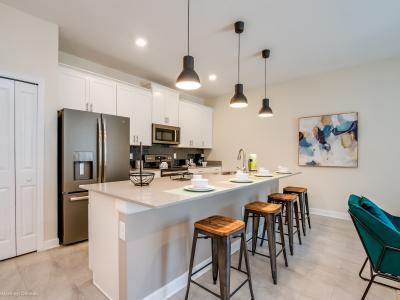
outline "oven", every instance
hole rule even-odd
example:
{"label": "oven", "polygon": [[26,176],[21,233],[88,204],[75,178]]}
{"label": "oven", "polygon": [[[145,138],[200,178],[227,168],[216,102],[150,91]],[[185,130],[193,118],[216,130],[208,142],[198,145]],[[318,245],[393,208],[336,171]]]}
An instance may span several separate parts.
{"label": "oven", "polygon": [[153,124],[152,127],[152,143],[155,144],[161,144],[178,145],[180,142],[180,128],[171,126],[157,124]]}

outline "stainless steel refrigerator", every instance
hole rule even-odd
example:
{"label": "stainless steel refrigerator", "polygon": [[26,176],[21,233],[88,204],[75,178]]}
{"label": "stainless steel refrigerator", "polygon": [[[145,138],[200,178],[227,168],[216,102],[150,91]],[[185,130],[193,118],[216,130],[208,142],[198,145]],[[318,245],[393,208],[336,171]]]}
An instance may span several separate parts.
{"label": "stainless steel refrigerator", "polygon": [[60,243],[69,244],[88,239],[88,192],[80,189],[78,185],[115,181],[128,180],[130,168],[129,118],[68,109],[59,110],[58,121],[58,188],[59,192],[58,203],[58,228]]}

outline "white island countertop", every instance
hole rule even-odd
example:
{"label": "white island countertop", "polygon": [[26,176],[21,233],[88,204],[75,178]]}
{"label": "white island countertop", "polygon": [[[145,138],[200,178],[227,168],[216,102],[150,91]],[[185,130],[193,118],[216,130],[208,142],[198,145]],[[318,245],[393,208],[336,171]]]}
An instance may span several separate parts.
{"label": "white island countertop", "polygon": [[285,174],[271,173],[272,177],[263,177],[249,176],[254,181],[251,183],[234,183],[229,181],[236,176],[234,175],[209,174],[202,177],[209,179],[209,185],[214,186],[216,190],[209,192],[190,192],[183,189],[186,186],[191,184],[191,181],[183,181],[171,180],[169,177],[157,178],[152,181],[149,186],[140,187],[134,185],[130,180],[122,181],[84,185],[80,185],[80,188],[93,192],[104,194],[113,198],[127,201],[150,208],[159,208],[178,204],[184,202],[205,198],[219,194],[271,181],[299,174],[301,172],[294,172],[290,174]]}

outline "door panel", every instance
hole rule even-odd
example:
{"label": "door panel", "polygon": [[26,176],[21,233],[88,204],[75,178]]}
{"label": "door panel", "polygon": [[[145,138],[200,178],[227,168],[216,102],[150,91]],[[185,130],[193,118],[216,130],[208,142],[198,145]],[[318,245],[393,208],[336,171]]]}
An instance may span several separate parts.
{"label": "door panel", "polygon": [[109,115],[102,115],[103,121],[103,129],[104,143],[103,154],[105,158],[103,163],[104,167],[104,182],[120,181],[129,179],[130,162],[129,153],[130,155],[129,134],[129,118]]}
{"label": "door panel", "polygon": [[62,244],[68,244],[89,239],[88,238],[88,195],[87,191],[82,193],[78,193],[63,195],[61,206],[63,211],[61,223],[63,227],[62,234],[60,237]]}
{"label": "door panel", "polygon": [[[60,181],[62,182],[61,191],[63,193],[82,191],[79,187],[79,185],[97,183],[98,175],[98,156],[97,158],[98,142],[97,134],[98,128],[98,121],[100,125],[101,115],[99,114],[89,112],[65,109],[62,112],[60,116],[60,124],[61,152],[61,176]],[[89,179],[76,178],[75,172],[76,164],[81,161],[91,161],[92,175]]]}
{"label": "door panel", "polygon": [[116,83],[112,81],[104,79],[94,77],[90,79],[90,100],[93,106],[91,110],[94,112],[108,114],[112,115],[116,115]]}
{"label": "door panel", "polygon": [[136,143],[135,137],[136,135],[134,124],[135,106],[134,100],[136,95],[133,87],[118,84],[117,89],[117,115],[130,118],[130,145],[135,145]]}
{"label": "door panel", "polygon": [[37,201],[36,197],[37,181],[37,165],[36,161],[37,137],[37,86],[32,84],[17,82],[15,84],[15,159],[16,181],[16,229],[17,255],[22,254],[36,250],[36,240],[37,228],[36,223],[37,210],[36,206]]}
{"label": "door panel", "polygon": [[142,142],[143,145],[148,146],[152,146],[152,96],[150,92],[145,91],[137,89],[136,96],[134,99],[134,107],[136,108],[137,112],[133,120],[135,133],[138,137],[138,143]]}
{"label": "door panel", "polygon": [[15,232],[15,178],[14,145],[14,81],[5,79],[0,79],[0,166],[0,260],[15,256],[16,255]]}
{"label": "door panel", "polygon": [[59,71],[58,88],[58,109],[60,110],[66,108],[81,110],[88,110],[89,108],[88,104],[89,92],[89,83],[88,79],[86,75],[80,72],[66,68],[60,67]]}

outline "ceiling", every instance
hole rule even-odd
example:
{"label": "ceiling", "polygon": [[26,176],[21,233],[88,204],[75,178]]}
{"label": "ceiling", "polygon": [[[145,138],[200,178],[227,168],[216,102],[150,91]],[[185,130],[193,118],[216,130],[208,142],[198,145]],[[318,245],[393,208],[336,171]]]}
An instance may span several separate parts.
{"label": "ceiling", "polygon": [[[276,83],[304,76],[400,55],[400,1],[396,0],[246,0],[191,0],[191,53],[195,58],[195,66],[203,85],[194,95],[209,98],[232,92],[237,76],[237,37],[233,29],[233,23],[238,20],[245,21],[245,31],[242,36],[242,72],[241,79],[246,89],[263,85],[263,62],[260,51],[265,48],[271,48],[271,57],[269,61],[269,83]],[[186,0],[29,0],[0,0],[5,3],[31,14],[60,25],[60,50],[170,86],[174,85],[175,80],[182,68],[182,58],[186,53]],[[135,39],[140,36],[149,40],[146,48],[136,48]],[[215,82],[210,82],[207,76],[214,72],[218,77]]]}

